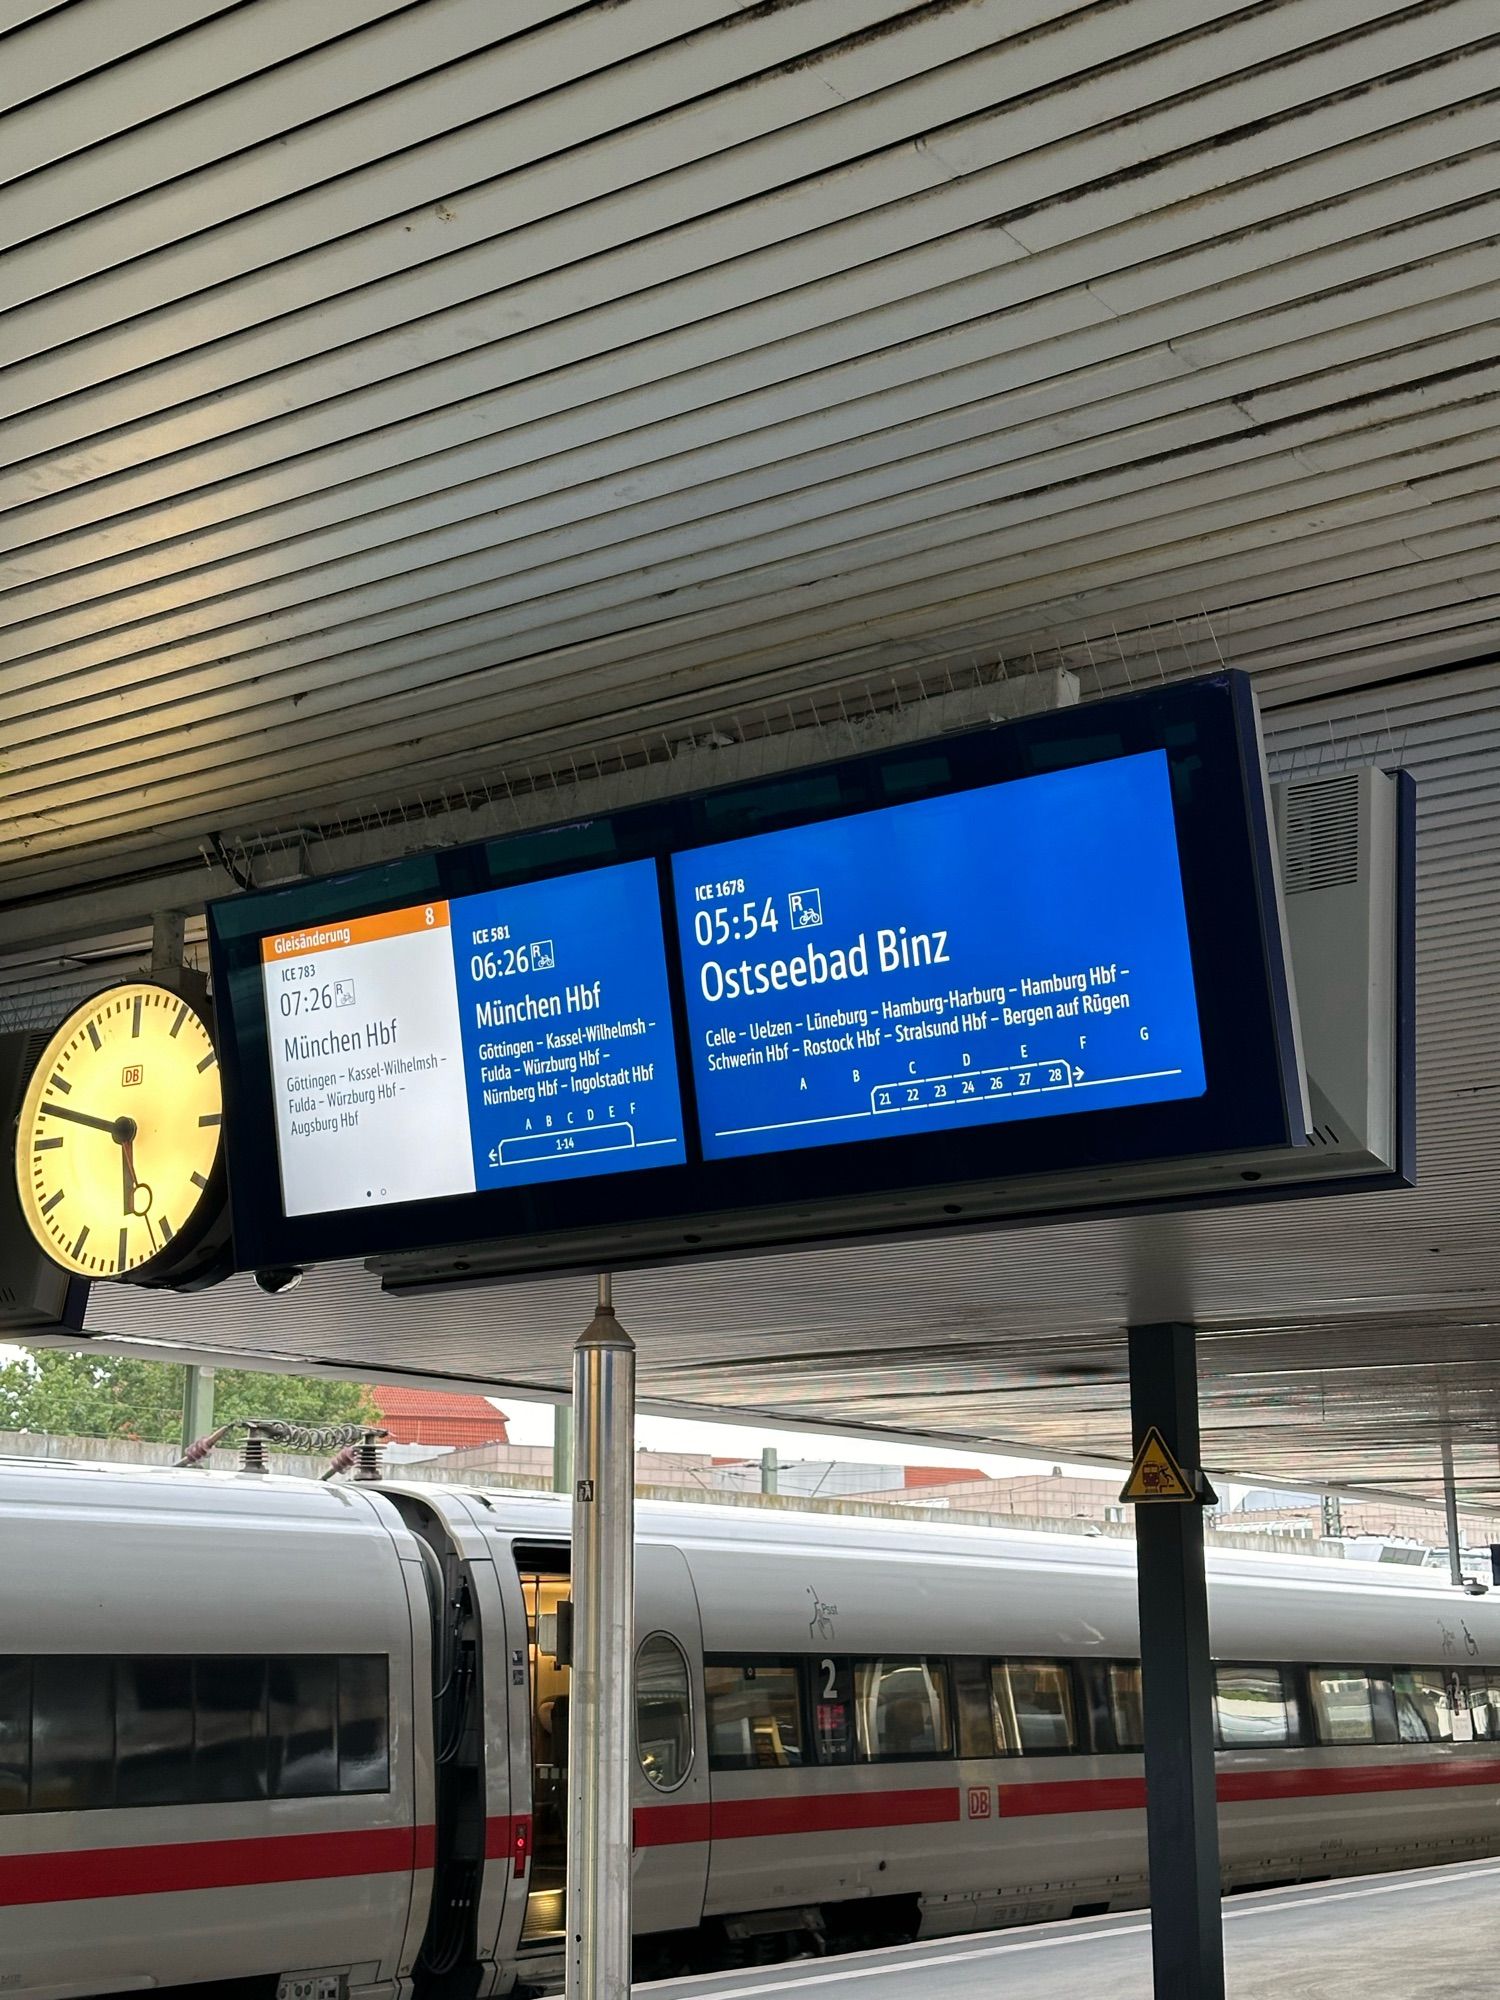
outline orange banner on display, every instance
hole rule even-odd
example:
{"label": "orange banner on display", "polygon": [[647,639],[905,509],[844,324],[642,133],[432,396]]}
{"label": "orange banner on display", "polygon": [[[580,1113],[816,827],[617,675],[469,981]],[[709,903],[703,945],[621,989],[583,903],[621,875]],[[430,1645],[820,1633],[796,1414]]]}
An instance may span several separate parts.
{"label": "orange banner on display", "polygon": [[347,919],[264,938],[261,944],[262,962],[271,963],[306,955],[424,931],[445,930],[449,927],[449,902],[437,901],[377,915]]}

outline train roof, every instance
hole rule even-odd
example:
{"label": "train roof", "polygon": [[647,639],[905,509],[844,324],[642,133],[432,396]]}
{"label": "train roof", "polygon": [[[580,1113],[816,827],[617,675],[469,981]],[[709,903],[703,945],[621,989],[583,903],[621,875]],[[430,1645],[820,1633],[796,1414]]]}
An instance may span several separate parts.
{"label": "train roof", "polygon": [[[814,1543],[832,1552],[992,1562],[1029,1569],[1134,1572],[1135,1544],[1129,1539],[872,1516],[852,1516],[707,1502],[638,1502],[638,1531],[643,1537],[708,1547],[806,1548]],[[1318,1557],[1288,1557],[1249,1551],[1212,1549],[1206,1559],[1209,1577],[1223,1581],[1314,1584],[1322,1586],[1452,1594],[1452,1583],[1440,1572],[1406,1568],[1385,1570]],[[518,1533],[550,1538],[568,1534],[571,1508],[567,1495],[496,1489],[466,1489],[482,1493],[485,1505],[510,1517]],[[405,1490],[418,1493],[433,1489],[414,1485]]]}
{"label": "train roof", "polygon": [[[820,1549],[830,1554],[982,1562],[1031,1571],[1117,1574],[1134,1570],[1135,1545],[1128,1539],[921,1520],[914,1521],[707,1502],[638,1502],[637,1521],[640,1537],[711,1549]],[[567,1539],[572,1507],[567,1495],[387,1478],[379,1487],[282,1475],[75,1460],[0,1457],[0,1505],[50,1504],[81,1497],[80,1484],[102,1502],[109,1486],[145,1510],[175,1508],[191,1493],[195,1511],[209,1514],[345,1519],[356,1496],[362,1506],[383,1490],[430,1501],[461,1493],[478,1502],[518,1538]],[[1332,1559],[1211,1548],[1206,1556],[1209,1577],[1222,1583],[1316,1585],[1326,1589],[1453,1595],[1452,1583],[1439,1571],[1340,1563]]]}
{"label": "train roof", "polygon": [[82,1459],[40,1459],[0,1455],[0,1508],[85,1504],[134,1506],[144,1511],[176,1512],[189,1503],[196,1513],[234,1518],[252,1516],[347,1523],[352,1507],[369,1516],[369,1486],[346,1483],[171,1466],[129,1465]]}

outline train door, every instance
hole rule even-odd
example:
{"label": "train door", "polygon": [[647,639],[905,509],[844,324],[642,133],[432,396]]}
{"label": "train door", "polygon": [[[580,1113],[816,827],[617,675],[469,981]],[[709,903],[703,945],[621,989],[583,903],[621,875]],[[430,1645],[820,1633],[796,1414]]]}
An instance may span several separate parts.
{"label": "train door", "polygon": [[[709,1793],[704,1722],[695,1690],[702,1688],[701,1635],[695,1593],[683,1554],[667,1544],[640,1544],[636,1551],[637,1630],[633,1877],[634,1926],[637,1933],[696,1929],[702,1918],[709,1855]],[[532,1770],[532,1859],[522,1950],[541,1953],[560,1947],[564,1931],[570,1712],[571,1606],[567,1550],[532,1547],[516,1551],[527,1624]]]}
{"label": "train door", "polygon": [[710,1791],[702,1700],[702,1640],[697,1598],[686,1559],[675,1545],[645,1542],[636,1550],[636,1605],[634,1829],[634,1925],[637,1935],[695,1929],[702,1921],[710,1850]]}
{"label": "train door", "polygon": [[521,1940],[522,1950],[560,1949],[564,1934],[570,1674],[569,1670],[571,1610],[567,1547],[519,1547],[517,1561],[526,1619],[529,1720],[531,1752],[532,1847],[525,1917]]}

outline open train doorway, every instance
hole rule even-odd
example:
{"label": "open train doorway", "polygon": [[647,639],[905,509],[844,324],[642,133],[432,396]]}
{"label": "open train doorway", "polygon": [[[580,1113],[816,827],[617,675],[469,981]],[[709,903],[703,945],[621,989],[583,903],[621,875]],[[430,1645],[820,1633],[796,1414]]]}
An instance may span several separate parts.
{"label": "open train doorway", "polygon": [[565,1915],[571,1638],[570,1552],[565,1545],[518,1546],[516,1556],[526,1616],[532,1783],[533,1841],[530,1880],[522,1939],[523,1948],[558,1947],[564,1937]]}

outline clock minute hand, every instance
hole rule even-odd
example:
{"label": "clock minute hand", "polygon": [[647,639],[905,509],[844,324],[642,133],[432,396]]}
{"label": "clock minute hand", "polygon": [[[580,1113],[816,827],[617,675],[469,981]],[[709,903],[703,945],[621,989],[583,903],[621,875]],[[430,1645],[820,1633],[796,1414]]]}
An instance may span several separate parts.
{"label": "clock minute hand", "polygon": [[45,1101],[39,1106],[40,1113],[60,1118],[94,1129],[105,1131],[113,1137],[117,1132],[118,1120],[107,1120],[64,1106]]}

